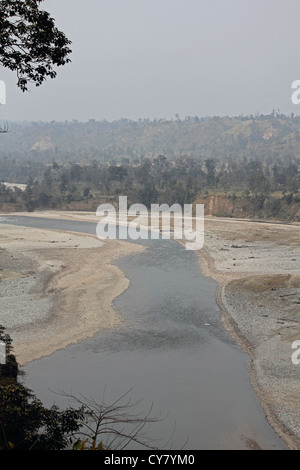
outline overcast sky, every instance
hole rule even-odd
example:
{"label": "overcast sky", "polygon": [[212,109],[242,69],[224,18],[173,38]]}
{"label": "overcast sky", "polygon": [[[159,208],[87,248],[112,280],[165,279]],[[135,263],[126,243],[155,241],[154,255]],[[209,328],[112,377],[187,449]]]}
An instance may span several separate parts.
{"label": "overcast sky", "polygon": [[42,87],[31,86],[30,93],[24,94],[17,89],[15,74],[0,66],[0,79],[5,81],[7,89],[7,103],[0,108],[0,119],[14,120],[51,121],[106,119],[110,121],[122,118],[136,119],[141,118],[173,118],[178,113],[182,119],[186,116],[231,115],[262,113],[266,114],[278,109],[287,114],[293,112],[299,115],[300,107],[292,104],[292,81],[300,79],[299,40],[300,0],[45,0],[43,7],[55,18],[57,26],[72,40],[72,63],[58,69],[58,77],[53,80],[49,79]]}

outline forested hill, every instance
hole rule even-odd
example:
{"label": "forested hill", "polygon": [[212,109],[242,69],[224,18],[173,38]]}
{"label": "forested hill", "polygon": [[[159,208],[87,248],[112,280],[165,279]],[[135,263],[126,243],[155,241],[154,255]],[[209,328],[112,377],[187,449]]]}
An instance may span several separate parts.
{"label": "forested hill", "polygon": [[[300,222],[300,117],[288,117],[274,113],[269,116],[237,117],[190,118],[182,120],[158,121],[142,120],[135,122],[123,119],[112,123],[91,121],[84,123],[74,122],[56,123],[10,123],[9,132],[0,135],[0,208],[2,212],[42,209],[86,210],[93,211],[103,202],[117,203],[119,194],[127,194],[129,203],[141,203],[148,207],[155,203],[180,204],[204,203],[207,211],[213,215],[280,219]],[[25,191],[2,183],[24,183],[26,187]]]}
{"label": "forested hill", "polygon": [[113,162],[132,161],[145,157],[154,157],[161,154],[170,159],[175,159],[182,155],[204,160],[211,159],[222,161],[246,159],[257,159],[268,164],[275,163],[281,160],[284,163],[293,162],[300,163],[300,117],[288,116],[273,112],[269,115],[242,116],[236,117],[215,117],[207,118],[189,117],[182,120],[178,117],[168,121],[143,119],[136,121],[125,119],[112,122],[91,120],[87,122],[54,122],[49,123],[9,122],[9,133],[1,135],[0,146],[0,157],[6,157],[18,160],[37,160],[41,162],[58,161],[62,163],[71,162],[90,162],[96,160]]}

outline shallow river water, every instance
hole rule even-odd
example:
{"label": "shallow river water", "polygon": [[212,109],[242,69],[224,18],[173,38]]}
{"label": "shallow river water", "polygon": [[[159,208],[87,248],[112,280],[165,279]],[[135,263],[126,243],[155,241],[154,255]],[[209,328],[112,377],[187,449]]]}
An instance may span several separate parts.
{"label": "shallow river water", "polygon": [[[47,407],[54,403],[63,406],[67,403],[59,392],[85,396],[100,402],[104,398],[108,404],[127,392],[133,402],[142,399],[137,409],[142,412],[147,411],[153,404],[152,415],[164,417],[160,422],[152,424],[146,431],[158,447],[189,450],[234,449],[247,449],[247,439],[255,441],[263,450],[276,449],[281,450],[286,448],[266,420],[258,399],[251,386],[248,369],[249,358],[239,348],[225,331],[220,319],[220,312],[215,299],[216,283],[202,274],[196,253],[185,250],[179,243],[169,240],[140,240],[136,242],[148,246],[145,252],[128,256],[116,262],[130,281],[130,287],[114,301],[114,308],[122,315],[124,322],[116,328],[95,333],[94,337],[26,365],[24,382]],[[0,221],[8,224],[82,232],[95,234],[95,224],[91,223],[23,217],[5,217]],[[166,443],[170,437],[173,445]]]}

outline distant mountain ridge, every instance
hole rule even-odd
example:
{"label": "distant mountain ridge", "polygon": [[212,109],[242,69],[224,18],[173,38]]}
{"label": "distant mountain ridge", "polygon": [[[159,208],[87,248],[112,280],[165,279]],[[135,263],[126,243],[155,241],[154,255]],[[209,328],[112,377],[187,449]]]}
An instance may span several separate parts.
{"label": "distant mountain ridge", "polygon": [[87,122],[70,121],[64,122],[9,122],[9,133],[1,135],[0,146],[0,157],[9,157],[17,160],[30,159],[42,161],[79,162],[86,162],[94,160],[121,162],[125,160],[133,161],[138,158],[153,157],[161,154],[172,160],[182,155],[204,160],[210,158],[221,161],[246,159],[252,158],[267,162],[288,161],[300,162],[300,116],[287,116],[274,112],[269,115],[226,117],[189,117],[182,120],[155,120],[143,119],[136,121],[125,119],[111,122],[91,120]]}

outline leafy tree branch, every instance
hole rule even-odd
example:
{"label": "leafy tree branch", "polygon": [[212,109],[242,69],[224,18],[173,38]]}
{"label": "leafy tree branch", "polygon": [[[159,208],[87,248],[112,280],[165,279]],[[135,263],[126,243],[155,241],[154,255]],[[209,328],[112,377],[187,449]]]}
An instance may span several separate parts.
{"label": "leafy tree branch", "polygon": [[24,92],[28,90],[28,83],[35,83],[36,86],[40,86],[49,76],[52,80],[57,74],[55,68],[66,64],[70,61],[70,55],[71,51],[70,46],[71,42],[64,34],[56,28],[54,20],[47,11],[41,10],[40,5],[43,0],[2,0],[0,3],[0,64],[16,73],[17,77],[17,86]]}

